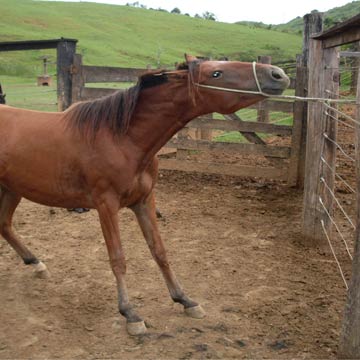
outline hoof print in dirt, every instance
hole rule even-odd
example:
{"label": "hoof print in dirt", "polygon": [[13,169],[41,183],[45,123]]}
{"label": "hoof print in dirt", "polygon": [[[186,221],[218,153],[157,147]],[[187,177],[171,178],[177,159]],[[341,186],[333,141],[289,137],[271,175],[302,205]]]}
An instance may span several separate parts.
{"label": "hoof print in dirt", "polygon": [[269,347],[274,350],[279,350],[286,349],[290,346],[289,345],[286,341],[283,340],[279,340],[274,342],[270,344],[269,343]]}

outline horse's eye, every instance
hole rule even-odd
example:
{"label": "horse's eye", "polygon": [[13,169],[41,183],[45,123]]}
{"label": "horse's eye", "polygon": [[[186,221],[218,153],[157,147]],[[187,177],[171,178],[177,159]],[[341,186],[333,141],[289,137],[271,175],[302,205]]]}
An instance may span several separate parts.
{"label": "horse's eye", "polygon": [[213,78],[217,78],[221,77],[222,73],[222,71],[214,71],[212,75]]}

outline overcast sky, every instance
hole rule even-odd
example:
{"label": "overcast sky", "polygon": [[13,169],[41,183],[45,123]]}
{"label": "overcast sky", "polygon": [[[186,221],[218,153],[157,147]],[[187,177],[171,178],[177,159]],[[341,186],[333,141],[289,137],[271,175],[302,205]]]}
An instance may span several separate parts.
{"label": "overcast sky", "polygon": [[[260,21],[269,24],[275,24],[284,23],[298,16],[302,16],[310,12],[315,9],[319,11],[325,11],[335,7],[338,7],[350,2],[349,0],[248,0],[244,1],[238,0],[138,0],[142,4],[148,7],[157,8],[161,7],[169,11],[176,7],[180,9],[182,13],[188,13],[193,16],[197,13],[201,15],[203,12],[208,11],[214,13],[219,21],[228,22],[233,22],[245,20],[256,21]],[[137,0],[87,0],[88,1],[124,5],[128,2],[132,3]]]}

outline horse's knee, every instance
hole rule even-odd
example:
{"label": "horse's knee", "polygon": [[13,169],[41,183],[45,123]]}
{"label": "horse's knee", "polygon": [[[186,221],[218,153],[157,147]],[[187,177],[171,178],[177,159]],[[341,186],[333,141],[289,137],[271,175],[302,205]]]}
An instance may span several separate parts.
{"label": "horse's knee", "polygon": [[125,259],[119,258],[115,258],[110,260],[110,264],[113,272],[114,272],[115,276],[121,276],[126,274],[126,266]]}
{"label": "horse's knee", "polygon": [[155,247],[153,254],[156,261],[161,268],[169,268],[169,264],[167,256],[165,249],[160,249]]}

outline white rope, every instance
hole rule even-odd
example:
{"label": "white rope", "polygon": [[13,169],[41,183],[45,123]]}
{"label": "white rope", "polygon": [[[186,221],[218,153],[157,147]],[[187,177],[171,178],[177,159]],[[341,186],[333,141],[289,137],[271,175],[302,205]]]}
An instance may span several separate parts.
{"label": "white rope", "polygon": [[321,181],[332,196],[332,197],[335,201],[337,204],[339,208],[342,212],[344,216],[348,221],[355,231],[356,229],[356,228],[352,221],[342,206],[334,193],[326,182],[324,178],[322,177],[321,176],[320,181]]}
{"label": "white rope", "polygon": [[319,197],[319,201],[328,217],[332,223],[335,227],[337,231],[342,239],[345,246],[347,252],[351,260],[353,260],[353,258],[348,246],[348,245],[342,233],[338,227],[336,223],[332,217],[331,216],[329,212],[326,208],[321,197]]}
{"label": "white rope", "polygon": [[335,169],[330,166],[326,161],[322,155],[321,157],[321,161],[329,168],[331,172],[345,184],[349,189],[352,193],[356,193],[356,192],[347,181],[338,174]]}
{"label": "white rope", "polygon": [[252,62],[252,66],[254,78],[258,89],[258,91],[243,90],[239,89],[227,88],[209,85],[202,84],[198,83],[194,83],[196,86],[209,89],[222,91],[240,93],[251,94],[255,94],[270,98],[285,99],[289,99],[303,101],[322,101],[338,103],[343,103],[356,102],[356,100],[332,99],[328,98],[312,97],[303,97],[288,95],[274,95],[263,92],[260,85],[257,75],[256,70],[256,62]]}
{"label": "white rope", "polygon": [[324,221],[322,220],[320,221],[324,232],[328,242],[333,255],[339,269],[340,273],[345,285],[346,289],[347,291],[348,289],[348,285],[345,277],[340,264],[336,256],[335,252],[331,243],[330,238],[325,228]]}
{"label": "white rope", "polygon": [[323,133],[323,135],[326,139],[332,143],[340,150],[342,154],[350,160],[354,162],[356,161],[356,160],[346,153],[338,143],[330,138],[329,137],[326,133]]}

